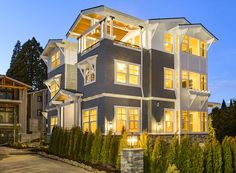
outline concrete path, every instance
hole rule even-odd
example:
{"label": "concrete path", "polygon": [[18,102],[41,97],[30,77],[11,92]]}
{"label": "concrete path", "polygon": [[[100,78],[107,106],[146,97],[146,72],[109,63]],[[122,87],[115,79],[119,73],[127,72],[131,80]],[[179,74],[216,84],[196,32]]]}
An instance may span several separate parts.
{"label": "concrete path", "polygon": [[36,154],[32,154],[24,150],[18,150],[10,148],[4,147],[0,147],[0,172],[3,173],[89,173],[89,172],[78,167],[73,166],[62,162],[45,158]]}

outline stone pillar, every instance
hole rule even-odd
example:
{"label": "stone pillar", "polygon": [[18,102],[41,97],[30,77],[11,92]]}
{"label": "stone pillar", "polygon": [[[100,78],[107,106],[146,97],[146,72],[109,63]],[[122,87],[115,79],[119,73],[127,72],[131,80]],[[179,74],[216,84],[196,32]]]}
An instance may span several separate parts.
{"label": "stone pillar", "polygon": [[121,173],[144,173],[144,168],[143,153],[143,149],[139,148],[124,148],[121,153]]}

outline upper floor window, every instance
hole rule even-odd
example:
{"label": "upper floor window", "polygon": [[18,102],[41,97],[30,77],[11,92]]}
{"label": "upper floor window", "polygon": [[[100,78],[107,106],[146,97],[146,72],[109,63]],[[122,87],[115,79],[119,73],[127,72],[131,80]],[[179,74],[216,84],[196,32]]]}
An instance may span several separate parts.
{"label": "upper floor window", "polygon": [[119,61],[115,61],[115,83],[121,84],[125,84],[129,85],[138,86],[140,85],[140,66],[137,64],[135,64],[127,62]]}
{"label": "upper floor window", "polygon": [[94,133],[96,131],[97,127],[97,108],[91,108],[89,109],[83,110],[82,117],[83,115],[82,119],[83,131],[90,131]]}
{"label": "upper floor window", "polygon": [[58,67],[59,65],[60,67],[60,51],[58,51],[52,55],[51,60],[51,68],[52,70]]}
{"label": "upper floor window", "polygon": [[116,131],[118,132],[122,132],[123,129],[125,129],[129,131],[130,132],[139,132],[139,124],[140,110],[139,108],[131,107],[117,107],[115,108],[116,126]]}
{"label": "upper floor window", "polygon": [[164,127],[165,132],[173,132],[174,117],[174,111],[172,110],[165,110],[164,113],[164,121],[165,129]]}
{"label": "upper floor window", "polygon": [[84,70],[85,70],[84,74],[85,72],[85,81],[84,79],[85,84],[89,84],[90,83],[95,82],[95,65],[93,64],[87,64]]}
{"label": "upper floor window", "polygon": [[200,90],[207,91],[207,80],[206,75],[194,72],[190,72],[185,70],[182,70],[182,88],[187,88],[195,90]]}
{"label": "upper floor window", "polygon": [[167,89],[174,89],[174,70],[173,69],[165,68],[164,69],[164,88]]}
{"label": "upper floor window", "polygon": [[190,37],[186,35],[183,36],[182,45],[182,52],[190,53],[194,55],[199,56],[206,57],[206,51],[207,53],[206,46],[206,42],[204,41],[202,41],[196,38]]}
{"label": "upper floor window", "polygon": [[54,80],[53,80],[50,85],[51,94],[51,98],[52,98],[56,95],[60,88],[60,79],[59,78]]}
{"label": "upper floor window", "polygon": [[164,43],[165,51],[172,53],[173,51],[173,35],[169,33],[166,33],[164,36]]}

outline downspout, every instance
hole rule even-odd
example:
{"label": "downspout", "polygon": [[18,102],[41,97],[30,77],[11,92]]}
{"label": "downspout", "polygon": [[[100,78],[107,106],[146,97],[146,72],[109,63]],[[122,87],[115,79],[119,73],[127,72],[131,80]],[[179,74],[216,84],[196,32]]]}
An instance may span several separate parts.
{"label": "downspout", "polygon": [[141,118],[140,122],[141,122],[140,130],[142,133],[142,124],[143,108],[143,100],[144,96],[143,85],[143,41],[142,37],[143,33],[143,26],[139,26],[140,28],[140,40],[141,56],[141,75],[140,82],[141,86],[140,84],[141,88],[141,98],[140,102],[141,110]]}

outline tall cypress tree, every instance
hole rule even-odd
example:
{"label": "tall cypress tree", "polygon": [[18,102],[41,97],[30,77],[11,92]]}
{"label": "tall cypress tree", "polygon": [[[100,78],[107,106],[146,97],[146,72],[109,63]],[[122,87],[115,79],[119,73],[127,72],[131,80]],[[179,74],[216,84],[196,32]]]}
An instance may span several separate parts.
{"label": "tall cypress tree", "polygon": [[32,90],[37,90],[41,89],[45,87],[43,83],[43,81],[45,81],[47,77],[47,68],[45,64],[40,58],[40,56],[43,50],[39,43],[33,36],[33,38],[25,42],[21,47],[19,42],[17,42],[16,46],[13,52],[12,61],[12,63],[6,74],[15,79],[25,83],[31,86],[32,86]]}

